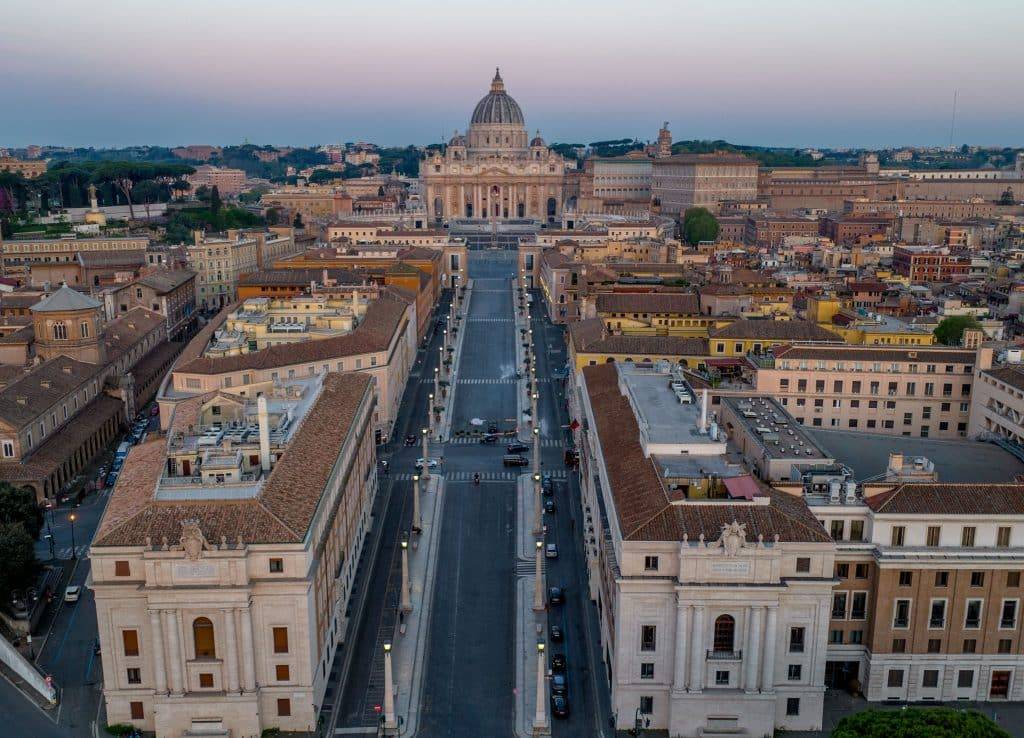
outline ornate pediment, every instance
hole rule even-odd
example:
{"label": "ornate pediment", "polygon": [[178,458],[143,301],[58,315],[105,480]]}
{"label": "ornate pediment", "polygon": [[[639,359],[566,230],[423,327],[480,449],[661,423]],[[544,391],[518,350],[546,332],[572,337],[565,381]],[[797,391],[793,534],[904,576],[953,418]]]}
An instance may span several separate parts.
{"label": "ornate pediment", "polygon": [[191,561],[195,561],[199,559],[203,551],[213,550],[213,547],[206,540],[197,520],[186,520],[181,522],[182,528],[182,534],[179,540],[181,548],[184,552],[187,559]]}
{"label": "ornate pediment", "polygon": [[746,524],[741,524],[734,520],[732,523],[722,525],[722,533],[715,545],[721,548],[726,556],[736,556],[739,550],[747,546],[746,537]]}

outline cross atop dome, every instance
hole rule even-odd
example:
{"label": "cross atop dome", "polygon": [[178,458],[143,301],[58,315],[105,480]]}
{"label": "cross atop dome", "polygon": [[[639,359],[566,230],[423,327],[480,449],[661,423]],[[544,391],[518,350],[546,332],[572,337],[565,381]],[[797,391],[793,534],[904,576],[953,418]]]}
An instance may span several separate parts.
{"label": "cross atop dome", "polygon": [[504,92],[504,84],[500,74],[500,69],[496,67],[495,75],[492,81],[490,89],[491,89],[491,92]]}

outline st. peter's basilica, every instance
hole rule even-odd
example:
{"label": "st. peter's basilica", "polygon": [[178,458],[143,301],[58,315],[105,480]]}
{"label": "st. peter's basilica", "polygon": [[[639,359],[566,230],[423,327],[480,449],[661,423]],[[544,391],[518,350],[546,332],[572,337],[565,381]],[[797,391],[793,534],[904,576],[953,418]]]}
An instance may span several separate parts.
{"label": "st. peter's basilica", "polygon": [[549,150],[539,133],[529,141],[523,114],[519,105],[506,91],[500,73],[496,71],[488,94],[477,103],[472,115],[467,135],[453,135],[444,153],[434,152],[421,163],[420,176],[423,184],[427,208],[432,217],[438,220],[457,218],[477,218],[498,219],[525,218],[548,220],[559,218],[565,208],[571,209],[573,199],[566,185],[567,164],[561,155]]}

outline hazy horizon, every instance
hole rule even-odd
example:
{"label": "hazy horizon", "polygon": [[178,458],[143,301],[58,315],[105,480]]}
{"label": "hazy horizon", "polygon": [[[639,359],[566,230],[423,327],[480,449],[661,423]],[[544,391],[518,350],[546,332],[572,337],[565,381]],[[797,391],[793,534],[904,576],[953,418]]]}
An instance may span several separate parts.
{"label": "hazy horizon", "polygon": [[310,145],[364,140],[387,146],[434,143],[466,128],[474,103],[485,94],[495,66],[500,66],[509,92],[521,104],[531,133],[538,128],[547,141],[578,143],[628,136],[651,141],[667,119],[675,139],[719,139],[756,146],[852,148],[949,145],[954,89],[959,93],[953,145],[1024,146],[1024,90],[1016,30],[1024,25],[1024,4],[987,0],[970,4],[911,0],[895,5],[874,0],[839,8],[801,0],[732,3],[726,11],[706,3],[637,2],[624,13],[620,4],[567,0],[557,5],[526,0],[507,15],[460,0],[438,8],[405,0],[352,10],[326,0],[302,0],[289,6],[227,0],[217,4],[215,19],[199,0],[167,4],[98,0],[89,5],[58,0],[49,4],[21,4],[7,10],[0,57],[7,72],[0,80],[0,146],[50,145],[108,147],[137,145],[242,144]]}

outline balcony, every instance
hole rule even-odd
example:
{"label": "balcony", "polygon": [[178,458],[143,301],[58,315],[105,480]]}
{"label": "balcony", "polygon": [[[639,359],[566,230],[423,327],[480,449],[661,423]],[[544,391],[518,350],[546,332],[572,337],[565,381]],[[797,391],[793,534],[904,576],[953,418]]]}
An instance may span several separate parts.
{"label": "balcony", "polygon": [[742,661],[742,650],[730,651],[722,651],[708,650],[706,653],[706,657],[708,661]]}

